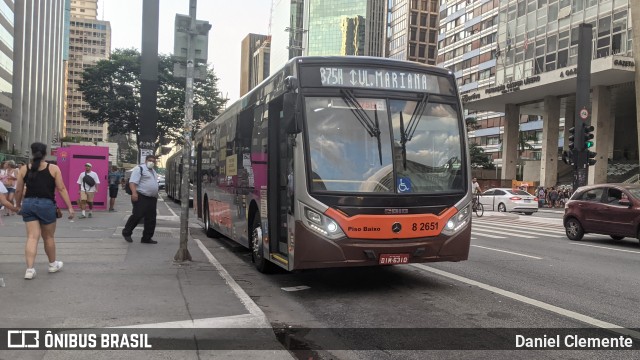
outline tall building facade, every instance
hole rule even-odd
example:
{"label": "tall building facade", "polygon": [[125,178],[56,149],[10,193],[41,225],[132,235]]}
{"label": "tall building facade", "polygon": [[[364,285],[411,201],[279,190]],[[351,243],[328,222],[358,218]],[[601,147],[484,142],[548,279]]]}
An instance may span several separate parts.
{"label": "tall building facade", "polygon": [[253,64],[252,69],[252,73],[250,85],[251,88],[254,88],[264,80],[269,77],[270,61],[270,37],[263,40],[254,52],[252,58]]}
{"label": "tall building facade", "polygon": [[80,10],[91,10],[95,7],[97,14],[97,0],[88,1],[72,0],[71,5],[70,35],[69,44],[69,53],[66,102],[67,102],[66,119],[64,135],[84,141],[98,142],[107,141],[108,135],[107,124],[92,124],[82,116],[82,111],[91,109],[83,99],[83,94],[78,88],[82,81],[82,75],[85,68],[93,65],[103,59],[109,59],[111,48],[111,30],[109,21],[97,20],[86,15],[88,11],[82,12]]}
{"label": "tall building facade", "polygon": [[0,151],[4,150],[8,150],[9,140],[9,136],[11,129],[11,116],[13,85],[12,86],[13,75],[13,53],[14,21],[14,5],[12,0],[0,0]]}
{"label": "tall building facade", "polygon": [[[242,40],[241,47],[241,65],[240,88],[240,96],[242,97],[254,87],[255,87],[257,78],[264,79],[264,74],[257,73],[264,68],[260,63],[254,63],[254,55],[256,51],[270,42],[270,37],[267,35],[253,34],[249,34]],[[267,66],[267,77],[269,68]],[[268,51],[267,53],[267,62],[268,60]]]}
{"label": "tall building facade", "polygon": [[306,0],[273,0],[270,27],[270,33],[271,37],[270,50],[269,73],[274,73],[278,70],[290,59],[294,57],[303,55],[303,36],[306,31],[303,22],[303,12]]}
{"label": "tall building facade", "polygon": [[36,140],[50,145],[62,128],[63,62],[64,0],[15,0],[14,5],[13,84],[10,145],[9,149],[21,155],[30,154],[30,144]]}
{"label": "tall building facade", "polygon": [[347,55],[384,57],[386,53],[387,0],[353,0],[349,1],[333,0],[306,0],[304,11],[304,37],[303,46],[305,55],[312,56]]}
{"label": "tall building facade", "polygon": [[71,11],[74,17],[78,18],[89,19],[97,19],[98,11],[98,7],[97,0],[71,0]]}
{"label": "tall building facade", "polygon": [[437,56],[439,25],[439,8],[440,0],[390,0],[390,9],[387,39],[388,43],[387,48],[387,57],[400,60],[406,60],[428,64],[432,65],[436,64]]}
{"label": "tall building facade", "polygon": [[[494,43],[482,46],[485,35],[481,35],[480,56],[490,47],[495,49],[488,61],[495,61],[495,65],[482,66],[487,57],[455,69],[457,76],[462,69],[461,87],[466,110],[505,114],[497,121],[481,123],[484,128],[474,132],[475,141],[482,146],[494,147],[501,159],[503,179],[515,178],[518,167],[523,163],[518,150],[523,139],[531,145],[530,160],[538,161],[537,171],[531,173],[547,186],[570,182],[571,177],[562,179],[564,170],[558,165],[559,153],[568,143],[569,131],[579,114],[595,128],[596,144],[591,150],[597,152],[596,164],[589,168],[589,183],[626,180],[632,170],[637,172],[639,143],[636,95],[639,84],[635,82],[636,64],[633,47],[640,34],[633,34],[631,17],[632,7],[640,6],[640,2],[627,0],[532,0],[528,1],[503,0],[493,3],[493,11],[498,10],[498,18],[491,26],[491,36],[484,41]],[[592,26],[592,46],[590,89],[590,103],[576,107],[576,85],[579,27],[582,23]],[[460,14],[469,14],[470,7],[488,3],[483,1],[470,2],[460,1],[453,10],[452,18]],[[447,53],[457,48],[458,44],[453,44],[443,52],[443,62],[448,65]],[[467,49],[462,49],[462,56],[476,57],[476,53],[467,54]],[[481,23],[485,20],[486,12],[480,10]],[[460,28],[468,28],[468,20]],[[475,73],[477,78],[468,78]],[[494,73],[484,73],[489,69]]]}

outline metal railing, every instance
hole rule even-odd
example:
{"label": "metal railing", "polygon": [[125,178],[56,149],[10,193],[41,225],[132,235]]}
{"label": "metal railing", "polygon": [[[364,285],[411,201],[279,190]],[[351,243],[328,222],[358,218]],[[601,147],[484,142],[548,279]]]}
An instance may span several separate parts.
{"label": "metal railing", "polygon": [[634,175],[628,179],[623,181],[622,183],[627,184],[634,184],[640,182],[640,174],[636,174]]}

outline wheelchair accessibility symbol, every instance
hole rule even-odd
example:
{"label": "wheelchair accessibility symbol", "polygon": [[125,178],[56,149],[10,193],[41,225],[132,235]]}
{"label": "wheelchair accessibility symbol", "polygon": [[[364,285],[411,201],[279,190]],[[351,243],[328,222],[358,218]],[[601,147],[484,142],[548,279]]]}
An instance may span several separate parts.
{"label": "wheelchair accessibility symbol", "polygon": [[400,177],[399,176],[398,181],[397,189],[399,193],[411,192],[411,182],[409,178],[404,177]]}

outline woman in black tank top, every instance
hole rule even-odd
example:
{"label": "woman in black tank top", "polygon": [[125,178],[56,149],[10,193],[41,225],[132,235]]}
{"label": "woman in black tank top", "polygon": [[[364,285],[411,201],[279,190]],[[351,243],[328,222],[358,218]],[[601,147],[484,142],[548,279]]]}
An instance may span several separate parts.
{"label": "woman in black tank top", "polygon": [[49,260],[49,266],[48,271],[51,273],[59,271],[64,264],[56,259],[56,250],[54,237],[56,226],[56,214],[55,191],[57,189],[69,210],[69,219],[74,218],[74,211],[61,175],[60,169],[55,165],[42,161],[46,153],[46,145],[41,143],[33,143],[31,147],[33,160],[31,167],[25,166],[20,169],[16,189],[16,202],[26,225],[27,239],[25,250],[27,269],[24,279],[32,279],[37,274],[34,268],[37,246],[40,236],[43,238],[45,250]]}

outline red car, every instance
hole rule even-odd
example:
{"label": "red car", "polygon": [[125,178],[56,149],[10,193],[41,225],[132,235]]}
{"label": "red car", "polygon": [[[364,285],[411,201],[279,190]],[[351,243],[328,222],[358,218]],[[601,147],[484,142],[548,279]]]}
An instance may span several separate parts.
{"label": "red car", "polygon": [[634,184],[600,184],[580,187],[565,205],[565,212],[563,220],[567,237],[572,240],[581,240],[585,233],[592,233],[608,235],[615,240],[620,240],[626,237],[640,238],[640,185]]}

